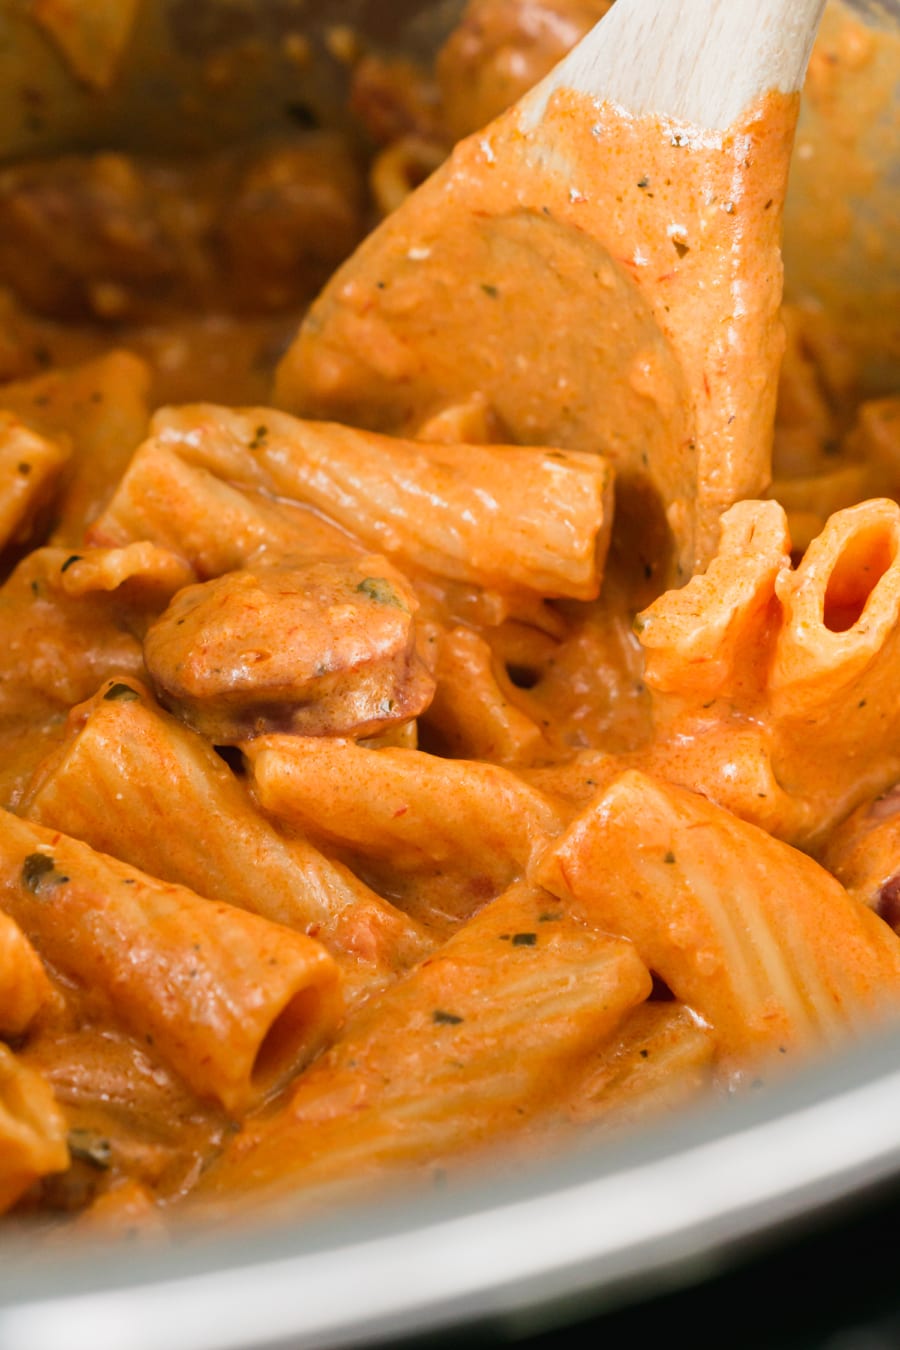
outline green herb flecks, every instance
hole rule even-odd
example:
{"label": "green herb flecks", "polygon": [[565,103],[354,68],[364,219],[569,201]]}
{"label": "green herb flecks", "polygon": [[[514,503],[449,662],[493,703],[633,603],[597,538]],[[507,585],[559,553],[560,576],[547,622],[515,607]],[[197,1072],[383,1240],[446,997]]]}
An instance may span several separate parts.
{"label": "green herb flecks", "polygon": [[380,604],[394,607],[405,611],[407,607],[389,581],[385,578],[369,577],[360,582],[356,587],[357,592],[363,594],[374,602]]}

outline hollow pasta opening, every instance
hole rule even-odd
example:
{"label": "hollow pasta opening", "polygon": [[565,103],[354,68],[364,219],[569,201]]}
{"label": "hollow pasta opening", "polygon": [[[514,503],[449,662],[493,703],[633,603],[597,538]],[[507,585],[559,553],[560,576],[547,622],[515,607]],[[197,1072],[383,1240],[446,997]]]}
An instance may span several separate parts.
{"label": "hollow pasta opening", "polygon": [[858,623],[877,584],[892,565],[896,556],[896,540],[892,532],[881,523],[862,530],[848,540],[833,566],[824,597],[823,624],[829,631],[837,633],[848,631]]}
{"label": "hollow pasta opening", "polygon": [[254,1089],[264,1092],[275,1088],[308,1060],[319,1043],[316,1033],[322,1022],[320,1014],[323,997],[322,991],[314,987],[303,989],[292,997],[272,1023],[260,1045],[255,1058],[251,1078]]}

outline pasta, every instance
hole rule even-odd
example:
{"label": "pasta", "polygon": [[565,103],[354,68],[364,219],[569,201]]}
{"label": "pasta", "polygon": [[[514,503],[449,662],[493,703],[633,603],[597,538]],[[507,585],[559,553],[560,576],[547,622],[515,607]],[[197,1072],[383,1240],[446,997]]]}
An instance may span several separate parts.
{"label": "pasta", "polygon": [[[331,43],[352,68],[350,105],[371,146],[306,125],[196,162],[115,152],[50,157],[0,171],[0,1188],[0,1211],[60,1243],[68,1233],[163,1236],[177,1215],[213,1223],[273,1204],[304,1214],[386,1186],[432,1187],[482,1166],[509,1168],[761,1085],[896,1016],[900,1005],[900,725],[893,685],[900,631],[900,404],[893,386],[867,388],[841,322],[806,300],[783,305],[778,239],[795,103],[771,95],[718,141],[599,105],[573,151],[572,181],[591,168],[590,193],[521,167],[528,130],[503,110],[610,7],[609,0],[471,0],[432,71],[360,51],[346,32]],[[46,0],[33,15],[85,85],[109,88],[136,19],[131,6],[99,6],[95,44],[67,6]],[[301,311],[376,220],[382,221],[314,302],[298,331]],[[579,108],[553,104],[561,128]]]}
{"label": "pasta", "polygon": [[[430,1155],[443,1159],[493,1131],[528,1117],[552,1091],[553,1076],[578,1064],[591,1046],[605,1039],[650,990],[650,976],[630,944],[578,924],[564,915],[540,889],[521,883],[487,905],[433,956],[349,1024],[326,1056],[299,1083],[284,1111],[246,1131],[210,1186],[214,1195],[218,1187],[279,1185],[297,1169],[316,1187],[352,1174],[365,1179],[387,1165],[421,1165]],[[423,1079],[432,1090],[421,1092]]]}
{"label": "pasta", "polygon": [[0,824],[0,878],[4,912],[21,926],[51,966],[87,989],[99,1008],[111,1007],[125,1026],[146,1039],[203,1096],[211,1096],[234,1110],[268,1091],[313,1054],[340,1018],[341,998],[336,965],[321,945],[302,934],[291,934],[254,916],[199,898],[185,888],[163,884],[66,836],[8,815]]}

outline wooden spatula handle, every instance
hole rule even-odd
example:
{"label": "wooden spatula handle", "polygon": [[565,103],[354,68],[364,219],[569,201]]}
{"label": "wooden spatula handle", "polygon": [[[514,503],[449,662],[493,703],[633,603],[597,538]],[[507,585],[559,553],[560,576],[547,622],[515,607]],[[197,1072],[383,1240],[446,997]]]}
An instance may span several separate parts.
{"label": "wooden spatula handle", "polygon": [[632,114],[653,113],[712,129],[723,129],[733,123],[749,105],[772,88],[787,93],[800,89],[824,0],[660,0],[618,0],[612,10],[527,99],[527,122],[539,121],[552,90],[564,86],[615,102]]}

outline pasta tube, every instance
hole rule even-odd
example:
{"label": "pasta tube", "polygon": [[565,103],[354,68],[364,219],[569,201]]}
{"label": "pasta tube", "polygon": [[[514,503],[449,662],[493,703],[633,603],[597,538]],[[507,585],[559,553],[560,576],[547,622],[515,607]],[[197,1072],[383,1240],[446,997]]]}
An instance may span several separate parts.
{"label": "pasta tube", "polygon": [[18,809],[21,815],[86,841],[99,852],[110,854],[157,877],[253,912],[274,923],[315,934],[341,961],[352,987],[378,984],[419,957],[430,943],[410,919],[370,890],[342,865],[328,860],[300,836],[286,840],[255,810],[242,784],[206,741],[157,708],[148,692],[136,681],[109,681],[90,702],[72,712],[70,737],[40,766]]}
{"label": "pasta tube", "polygon": [[[300,421],[269,409],[232,410],[211,404],[157,412],[152,424],[155,441],[193,467],[233,483],[311,507],[361,539],[366,547],[410,566],[483,587],[584,599],[594,598],[599,590],[611,522],[612,473],[604,459],[592,454],[507,446],[433,445],[385,437],[343,426]],[[112,520],[120,516],[122,496],[133,501],[136,495],[129,470],[111,506]],[[111,523],[100,522],[101,536]]]}
{"label": "pasta tube", "polygon": [[3,678],[0,682],[0,716],[21,722],[48,708],[57,713],[92,695],[106,676],[116,672],[135,674],[143,667],[140,643],[123,620],[128,608],[103,591],[67,594],[65,578],[79,556],[62,549],[48,548],[33,551],[19,564],[0,589],[0,648],[5,654]]}
{"label": "pasta tube", "polygon": [[487,906],[426,962],[353,1017],[332,1049],[296,1083],[288,1101],[278,1114],[248,1122],[204,1180],[201,1190],[207,1195],[259,1187],[306,1188],[349,1179],[357,1186],[393,1169],[424,1166],[478,1146],[526,1122],[650,992],[650,976],[629,943],[580,925],[538,888],[518,884]]}
{"label": "pasta tube", "polygon": [[594,1144],[599,1136],[640,1126],[660,1114],[681,1110],[715,1088],[715,1037],[712,1030],[679,1002],[647,1001],[630,1012],[614,1035],[598,1046],[581,1072],[550,1110],[537,1116],[512,1158],[517,1164],[534,1155],[536,1145],[555,1149]]}
{"label": "pasta tube", "polygon": [[67,466],[56,510],[58,521],[52,541],[64,545],[80,545],[85,527],[107,503],[113,487],[148,428],[150,371],[146,363],[127,351],[114,351],[69,369],[53,370],[27,381],[3,386],[0,407],[11,412],[39,434],[71,444],[72,458]]}
{"label": "pasta tube", "polygon": [[213,1098],[235,1112],[269,1093],[310,1058],[333,1033],[342,1010],[337,966],[322,946],[312,939],[234,908],[203,899],[184,888],[156,880],[69,837],[4,813],[0,819],[0,907],[20,925],[45,960],[106,1006],[135,1034],[147,1038],[200,1096]]}
{"label": "pasta tube", "polygon": [[275,736],[260,738],[246,746],[256,796],[263,809],[278,820],[368,856],[380,857],[402,872],[437,867],[459,868],[500,891],[526,866],[533,852],[562,827],[562,816],[549,799],[504,768],[486,763],[448,760],[412,749],[369,749],[348,740]]}
{"label": "pasta tube", "polygon": [[679,1002],[646,1002],[631,1012],[616,1035],[599,1050],[593,1062],[564,1102],[564,1113],[572,1124],[589,1131],[629,1128],[655,1115],[682,1107],[713,1087],[715,1063],[715,1037],[713,1031]]}
{"label": "pasta tube", "polygon": [[472,760],[481,759],[508,765],[529,764],[546,756],[549,746],[541,727],[519,704],[516,691],[485,639],[468,627],[458,626],[438,636],[435,672],[437,683],[434,699],[422,718],[450,754]]}
{"label": "pasta tube", "polygon": [[811,859],[695,794],[629,770],[613,782],[575,821],[535,868],[535,879],[593,923],[629,937],[648,966],[662,978],[680,1000],[697,1011],[714,1029],[717,1047],[728,1062],[746,1064],[762,1057],[787,1056],[870,1025],[877,1014],[888,1014],[900,999],[900,943],[887,926],[866,908],[851,901],[839,883]]}
{"label": "pasta tube", "polygon": [[695,576],[681,589],[668,591],[640,614],[635,625],[645,656],[645,681],[655,692],[681,699],[707,700],[727,693],[730,701],[757,694],[763,681],[767,631],[772,627],[775,579],[790,562],[790,542],[784,510],[775,502],[744,501],[722,515],[719,549],[704,573]]}
{"label": "pasta tube", "polygon": [[778,478],[772,483],[767,496],[777,501],[787,512],[791,541],[797,554],[804,554],[813,539],[821,532],[830,516],[869,497],[881,494],[875,490],[879,486],[876,474],[870,466],[860,461],[839,462],[838,466],[809,476]]}
{"label": "pasta tube", "polygon": [[238,486],[223,480],[207,468],[186,461],[164,441],[152,437],[138,449],[106,509],[86,532],[89,543],[99,547],[118,547],[148,539],[183,556],[201,578],[217,577],[258,560],[301,560],[355,553],[358,549],[344,535],[307,510],[265,497],[255,482]]}
{"label": "pasta tube", "polygon": [[785,791],[809,802],[813,821],[801,840],[807,847],[824,838],[833,824],[865,799],[873,797],[900,779],[900,709],[896,697],[896,671],[900,646],[900,505],[876,498],[835,514],[810,547],[796,572],[781,572],[775,587],[784,612],[768,680],[773,770]]}
{"label": "pasta tube", "polygon": [[853,897],[872,908],[896,931],[900,931],[900,789],[896,786],[881,797],[860,806],[829,835],[822,852],[822,862],[841,882]]}
{"label": "pasta tube", "polygon": [[784,512],[777,503],[743,502],[724,515],[721,548],[705,575],[696,577],[679,592],[667,592],[637,618],[640,640],[647,654],[646,680],[653,692],[655,738],[630,761],[649,771],[707,794],[736,813],[802,848],[817,849],[841,818],[900,778],[900,718],[893,695],[894,667],[900,645],[900,506],[877,498],[833,514],[796,569],[790,568]]}
{"label": "pasta tube", "polygon": [[873,476],[879,480],[886,495],[896,496],[900,487],[900,396],[896,395],[866,402],[859,406],[856,425],[847,439],[847,452],[862,458]]}
{"label": "pasta tube", "polygon": [[69,445],[61,441],[41,436],[30,430],[13,415],[3,411],[0,403],[0,547],[27,541],[37,518],[51,502],[61,473],[72,453]]}
{"label": "pasta tube", "polygon": [[65,1170],[69,1162],[65,1121],[49,1087],[39,1074],[21,1064],[9,1048],[0,1042],[0,1214],[8,1209],[39,1177]]}
{"label": "pasta tube", "polygon": [[54,1001],[54,994],[48,976],[36,951],[15,922],[0,910],[0,1036],[15,1037],[22,1035],[45,1005]]}

